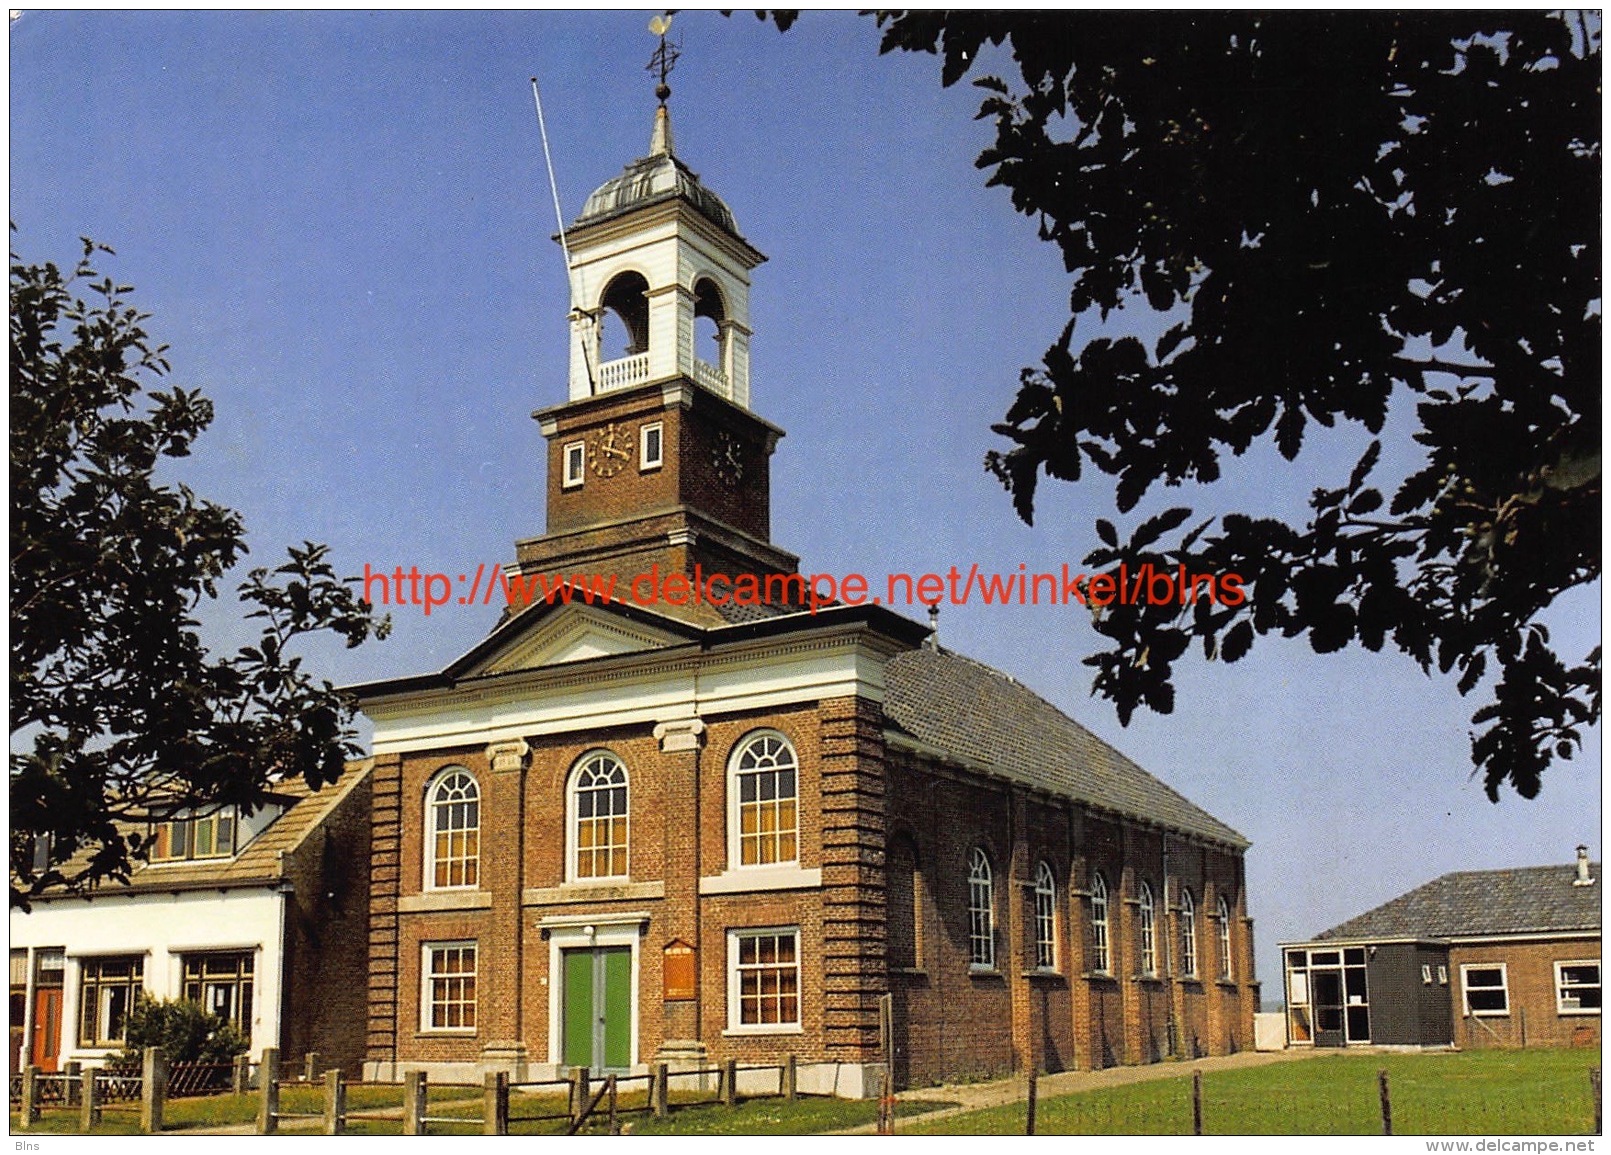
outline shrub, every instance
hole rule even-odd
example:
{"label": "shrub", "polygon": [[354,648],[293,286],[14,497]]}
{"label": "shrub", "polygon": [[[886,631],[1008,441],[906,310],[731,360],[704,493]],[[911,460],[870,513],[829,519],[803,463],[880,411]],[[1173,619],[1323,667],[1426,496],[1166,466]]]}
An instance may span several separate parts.
{"label": "shrub", "polygon": [[249,1048],[248,1039],[239,1028],[220,1016],[210,1013],[195,1001],[142,998],[138,999],[128,1015],[125,1051],[119,1058],[118,1065],[137,1064],[144,1047],[160,1046],[170,1062],[193,1062],[226,1063]]}

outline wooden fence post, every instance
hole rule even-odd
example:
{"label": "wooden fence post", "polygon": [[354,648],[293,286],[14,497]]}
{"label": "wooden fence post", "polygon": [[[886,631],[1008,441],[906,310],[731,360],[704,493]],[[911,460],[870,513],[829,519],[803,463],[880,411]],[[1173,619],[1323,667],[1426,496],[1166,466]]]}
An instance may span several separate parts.
{"label": "wooden fence post", "polygon": [[737,1059],[730,1058],[724,1061],[721,1077],[721,1099],[724,1106],[735,1107],[737,1103],[736,1078],[737,1074]]}
{"label": "wooden fence post", "polygon": [[612,1073],[607,1077],[608,1119],[608,1134],[613,1135],[619,1134],[619,1124],[617,1112],[617,1097],[618,1093],[617,1076]]}
{"label": "wooden fence post", "polygon": [[31,1064],[24,1067],[22,1076],[21,1103],[19,1107],[19,1130],[27,1130],[40,1116],[38,1089],[40,1068]]}
{"label": "wooden fence post", "polygon": [[424,1122],[428,1093],[428,1080],[425,1072],[420,1070],[405,1071],[404,1086],[403,1133],[407,1135],[423,1135],[428,1132]]}
{"label": "wooden fence post", "polygon": [[167,1058],[160,1047],[147,1047],[143,1054],[141,1100],[141,1129],[143,1133],[152,1134],[160,1132],[163,1128],[163,1116],[168,1077]]}
{"label": "wooden fence post", "polygon": [[590,1090],[590,1072],[588,1067],[582,1066],[571,1069],[571,1086],[570,1117],[573,1124],[578,1122],[587,1107]]}
{"label": "wooden fence post", "polygon": [[266,1047],[261,1054],[259,1062],[259,1109],[256,1129],[260,1135],[277,1134],[279,1106],[279,1049]]}
{"label": "wooden fence post", "polygon": [[1600,1134],[1602,1130],[1602,1079],[1600,1067],[1592,1067],[1589,1073],[1593,1103],[1594,1121],[1594,1134]]}
{"label": "wooden fence post", "polygon": [[485,1079],[484,1104],[484,1135],[509,1135],[509,1076],[507,1072],[487,1072]]}
{"label": "wooden fence post", "polygon": [[236,1056],[233,1061],[231,1083],[233,1094],[240,1095],[248,1092],[250,1084],[250,1059],[245,1053]]}
{"label": "wooden fence post", "polygon": [[783,1071],[782,1079],[783,1083],[782,1094],[786,1101],[793,1102],[798,1099],[798,1067],[796,1054],[791,1052],[786,1056]]}
{"label": "wooden fence post", "polygon": [[656,1118],[665,1119],[670,1115],[669,1092],[669,1065],[664,1062],[653,1063],[651,1083],[654,1114]]}
{"label": "wooden fence post", "polygon": [[1029,1070],[1026,1103],[1026,1130],[1025,1134],[1030,1136],[1035,1135],[1037,1099],[1037,1067],[1031,1066]]}
{"label": "wooden fence post", "polygon": [[76,1060],[70,1060],[63,1065],[64,1085],[64,1106],[73,1107],[79,1104],[80,1089],[83,1072],[82,1062]]}
{"label": "wooden fence post", "polygon": [[1202,1088],[1202,1073],[1199,1068],[1193,1071],[1192,1090],[1193,1120],[1193,1135],[1198,1136],[1203,1135]]}
{"label": "wooden fence post", "polygon": [[80,1103],[80,1132],[89,1133],[101,1120],[99,1089],[96,1069],[84,1070]]}
{"label": "wooden fence post", "polygon": [[326,1071],[323,1077],[324,1121],[324,1135],[339,1135],[343,1133],[345,1118],[346,1087],[342,1080],[342,1073],[338,1068]]}
{"label": "wooden fence post", "polygon": [[302,1077],[302,1081],[307,1082],[312,1082],[315,1078],[318,1056],[318,1052],[308,1052],[305,1054],[304,1067]]}
{"label": "wooden fence post", "polygon": [[1378,1080],[1383,1133],[1389,1136],[1393,1134],[1388,1071],[1384,1068],[1379,1070]]}

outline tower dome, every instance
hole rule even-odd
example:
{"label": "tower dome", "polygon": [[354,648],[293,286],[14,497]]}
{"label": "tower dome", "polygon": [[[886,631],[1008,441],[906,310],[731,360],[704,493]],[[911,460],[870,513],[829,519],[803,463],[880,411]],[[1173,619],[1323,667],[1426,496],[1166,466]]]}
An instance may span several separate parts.
{"label": "tower dome", "polygon": [[717,195],[701,183],[697,175],[673,154],[668,110],[662,105],[656,112],[649,155],[631,161],[619,175],[606,182],[591,194],[571,227],[576,228],[620,215],[651,204],[679,198],[690,204],[709,220],[736,236],[740,235],[732,211]]}

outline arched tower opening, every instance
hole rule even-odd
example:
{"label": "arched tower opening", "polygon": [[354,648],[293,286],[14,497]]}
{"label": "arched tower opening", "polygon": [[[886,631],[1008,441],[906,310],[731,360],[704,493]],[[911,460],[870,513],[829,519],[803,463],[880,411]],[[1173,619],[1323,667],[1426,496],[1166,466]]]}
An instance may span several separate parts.
{"label": "arched tower opening", "polygon": [[731,399],[731,360],[728,350],[730,330],[725,299],[718,283],[710,277],[701,277],[694,284],[694,309],[695,331],[694,359],[696,380]]}
{"label": "arched tower opening", "polygon": [[601,299],[600,348],[602,359],[608,361],[648,352],[649,347],[649,307],[647,295],[649,287],[646,277],[635,271],[627,271],[616,276],[608,284]]}

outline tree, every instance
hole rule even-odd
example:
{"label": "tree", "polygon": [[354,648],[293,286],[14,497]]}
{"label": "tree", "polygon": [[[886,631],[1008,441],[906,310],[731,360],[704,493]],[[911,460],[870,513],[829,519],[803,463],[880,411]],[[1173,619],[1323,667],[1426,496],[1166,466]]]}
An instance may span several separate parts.
{"label": "tree", "polygon": [[231,806],[251,812],[272,782],[295,775],[315,788],[334,779],[357,749],[348,699],[303,669],[296,642],[328,630],[354,646],[389,629],[332,571],[325,546],[306,543],[275,569],[254,568],[238,589],[248,619],[262,624],[258,642],[220,659],[207,653],[194,613],[248,549],[239,515],[158,478],[171,460],[185,457],[212,419],[212,404],[194,390],[148,391],[148,383],[167,374],[166,348],[152,343],[125,287],[97,274],[93,263],[106,249],[87,240],[72,272],[12,259],[10,279],[11,655],[11,905],[19,906],[49,887],[85,888],[105,879],[122,879],[149,850],[151,820]]}
{"label": "tree", "polygon": [[[1104,518],[1088,566],[1244,576],[1250,595],[1244,604],[1110,605],[1095,623],[1110,647],[1085,661],[1126,724],[1137,705],[1170,712],[1173,666],[1195,638],[1209,659],[1240,660],[1263,635],[1305,636],[1316,652],[1395,646],[1426,670],[1456,675],[1462,695],[1484,686],[1491,699],[1474,712],[1471,756],[1493,800],[1504,782],[1531,798],[1553,758],[1570,758],[1599,712],[1599,648],[1578,661],[1554,652],[1543,616],[1562,594],[1600,578],[1600,27],[1597,15],[1497,12],[1116,14],[972,11],[880,13],[883,49],[941,53],[945,86],[968,76],[993,46],[1006,46],[1019,75],[975,78],[996,139],[976,161],[1059,250],[1072,277],[1071,320],[1037,367],[1024,370],[1016,399],[996,431],[1012,444],[986,458],[1029,522],[1039,480],[1112,476],[1114,506],[1123,514],[1161,487],[1218,481],[1227,460],[1268,439],[1289,463],[1314,444],[1314,426],[1368,431],[1368,447],[1313,494],[1304,523],[1232,512],[1198,521],[1182,506],[1146,518],[1125,538]],[[1076,321],[1146,314],[1154,340],[1103,332],[1076,344]]]}

